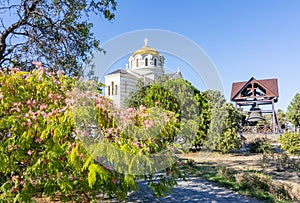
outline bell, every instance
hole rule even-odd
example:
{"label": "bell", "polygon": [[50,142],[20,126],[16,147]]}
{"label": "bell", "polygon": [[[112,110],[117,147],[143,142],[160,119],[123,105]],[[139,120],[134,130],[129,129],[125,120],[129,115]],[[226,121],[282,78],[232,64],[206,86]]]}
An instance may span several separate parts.
{"label": "bell", "polygon": [[247,119],[248,122],[254,122],[264,120],[264,118],[263,118],[261,109],[259,108],[257,104],[253,104],[249,112],[249,115]]}

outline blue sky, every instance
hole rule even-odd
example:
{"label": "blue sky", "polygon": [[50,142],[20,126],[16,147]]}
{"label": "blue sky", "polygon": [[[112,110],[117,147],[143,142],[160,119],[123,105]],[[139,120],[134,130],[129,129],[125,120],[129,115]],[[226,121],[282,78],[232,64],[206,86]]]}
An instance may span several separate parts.
{"label": "blue sky", "polygon": [[[132,31],[144,29],[161,29],[175,32],[187,37],[201,46],[213,62],[218,70],[222,80],[225,92],[225,97],[229,100],[232,82],[241,81],[246,81],[253,76],[258,79],[274,78],[278,78],[279,84],[279,91],[280,97],[276,107],[286,110],[286,108],[295,94],[300,91],[300,11],[300,1],[258,0],[210,0],[204,1],[195,0],[191,1],[151,0],[132,0],[128,1],[119,1],[117,6],[116,17],[112,22],[108,22],[99,17],[93,18],[95,34],[103,43],[118,35]],[[181,69],[185,69],[184,65],[174,59],[166,57],[166,66],[176,68],[180,65]],[[192,81],[201,90],[205,89],[196,81]],[[190,76],[184,75],[188,81]],[[149,39],[149,44],[151,47],[151,39]]]}

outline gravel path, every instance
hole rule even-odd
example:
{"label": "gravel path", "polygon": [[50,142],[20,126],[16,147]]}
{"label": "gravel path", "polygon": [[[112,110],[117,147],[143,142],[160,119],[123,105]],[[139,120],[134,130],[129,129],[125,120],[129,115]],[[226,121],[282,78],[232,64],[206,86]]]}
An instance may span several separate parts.
{"label": "gravel path", "polygon": [[158,202],[168,202],[173,203],[180,202],[188,202],[211,203],[261,203],[262,201],[255,200],[249,197],[246,197],[228,189],[218,186],[214,183],[205,180],[201,178],[196,178],[193,177],[186,180],[188,181],[179,181],[177,187],[174,188],[172,193],[163,198],[155,198],[152,192],[148,191],[146,183],[144,182],[139,183],[140,191],[131,193],[126,200],[126,202],[137,202],[142,203],[149,202],[147,203]]}

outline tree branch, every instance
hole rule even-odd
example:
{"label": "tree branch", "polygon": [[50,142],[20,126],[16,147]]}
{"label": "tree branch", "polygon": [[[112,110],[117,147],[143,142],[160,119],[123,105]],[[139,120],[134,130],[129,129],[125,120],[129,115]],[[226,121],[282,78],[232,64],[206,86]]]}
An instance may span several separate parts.
{"label": "tree branch", "polygon": [[[37,0],[32,3],[32,6],[25,10],[25,14],[24,18],[19,20],[19,21],[14,23],[2,32],[0,38],[0,61],[2,61],[1,59],[5,58],[4,57],[5,52],[7,47],[6,42],[7,37],[16,29],[23,25],[27,25],[26,24],[30,16],[30,12],[34,11],[36,7],[40,0]],[[25,1],[24,5],[24,7],[26,3]],[[2,64],[1,62],[0,64]]]}

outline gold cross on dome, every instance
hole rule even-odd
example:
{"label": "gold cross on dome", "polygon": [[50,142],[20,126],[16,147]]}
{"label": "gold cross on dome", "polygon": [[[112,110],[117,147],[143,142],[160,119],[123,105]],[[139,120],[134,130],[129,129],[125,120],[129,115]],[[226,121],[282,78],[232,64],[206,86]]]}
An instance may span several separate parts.
{"label": "gold cross on dome", "polygon": [[145,46],[148,46],[148,39],[146,37],[144,40]]}

